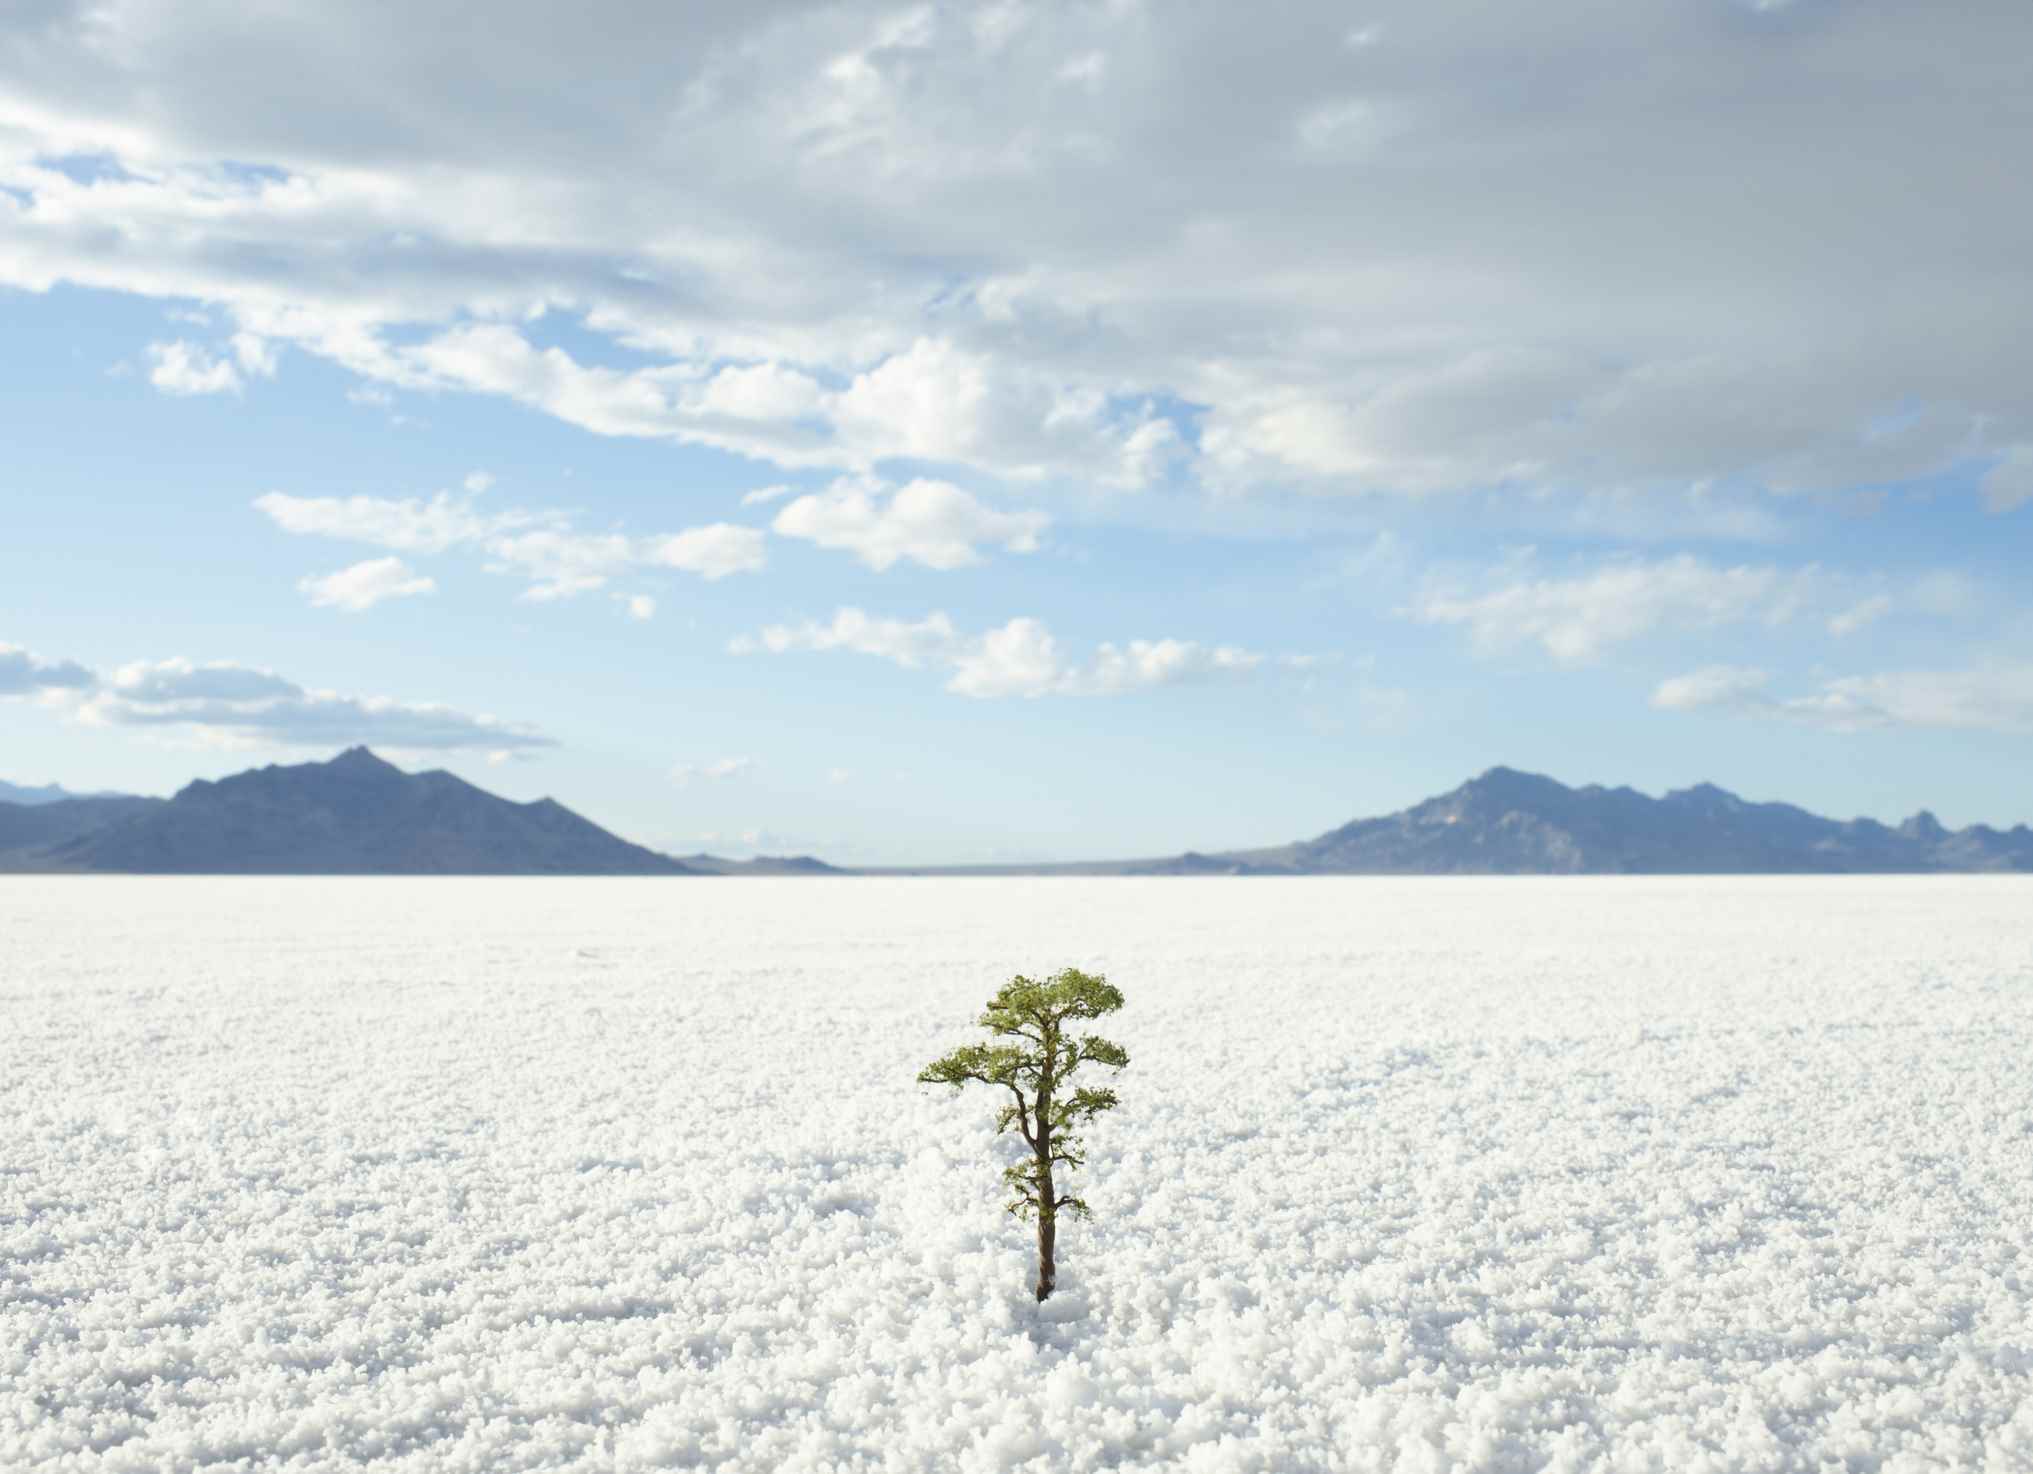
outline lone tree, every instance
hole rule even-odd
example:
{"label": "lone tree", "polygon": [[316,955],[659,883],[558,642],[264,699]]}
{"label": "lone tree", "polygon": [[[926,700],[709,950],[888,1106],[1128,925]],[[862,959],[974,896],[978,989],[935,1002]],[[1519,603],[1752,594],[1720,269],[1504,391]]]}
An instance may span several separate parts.
{"label": "lone tree", "polygon": [[959,1086],[977,1082],[1007,1089],[1012,1099],[998,1114],[997,1133],[1017,1127],[1030,1153],[1006,1169],[1003,1177],[1012,1194],[1006,1209],[1021,1219],[1035,1215],[1038,1247],[1037,1301],[1051,1295],[1056,1279],[1055,1250],[1057,1215],[1063,1207],[1084,1218],[1090,1213],[1082,1198],[1059,1192],[1054,1167],[1073,1171],[1084,1165],[1085,1153],[1074,1129],[1119,1103],[1114,1090],[1072,1086],[1075,1071],[1088,1062],[1119,1070],[1129,1062],[1122,1046],[1094,1035],[1073,1035],[1065,1031],[1069,1021],[1094,1019],[1122,1008],[1123,994],[1102,977],[1068,968],[1041,982],[1019,975],[999,989],[978,1021],[996,1040],[959,1047],[927,1067],[917,1076],[919,1083]]}

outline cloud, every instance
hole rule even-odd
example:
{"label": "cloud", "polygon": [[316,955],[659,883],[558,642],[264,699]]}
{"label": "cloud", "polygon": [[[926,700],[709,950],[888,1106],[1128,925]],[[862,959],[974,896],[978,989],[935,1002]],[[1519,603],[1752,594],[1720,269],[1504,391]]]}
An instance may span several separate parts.
{"label": "cloud", "polygon": [[1829,633],[1840,638],[1859,632],[1892,611],[1895,602],[1887,595],[1877,595],[1859,602],[1831,617],[1827,623]]}
{"label": "cloud", "polygon": [[[267,346],[229,355],[185,344],[157,368],[181,391],[226,392],[285,346],[327,360],[373,387],[498,395],[601,433],[706,443],[787,467],[1064,478],[1083,486],[1140,484],[1153,442],[1175,435],[1184,472],[1232,491],[1296,483],[1333,493],[1755,484],[1790,491],[1910,481],[2033,446],[2025,248],[2033,216],[2008,149],[2029,22],[2015,0],[1938,7],[1790,5],[1779,25],[1746,5],[1443,7],[1379,0],[1353,25],[1339,4],[1204,8],[1157,26],[1139,5],[1041,7],[989,26],[968,8],[708,6],[561,36],[551,8],[526,0],[491,6],[486,35],[438,36],[383,17],[348,31],[345,67],[303,70],[331,41],[316,8],[41,0],[28,43],[0,49],[0,280],[38,292],[62,283],[192,305]],[[533,104],[561,68],[609,80],[594,97]],[[1993,507],[2024,505],[2023,474],[2003,468],[1985,483]],[[530,322],[568,318],[577,357]]]}
{"label": "cloud", "polygon": [[623,603],[629,617],[639,622],[645,622],[654,618],[657,608],[657,600],[652,596],[644,594],[614,596]]}
{"label": "cloud", "polygon": [[91,671],[71,661],[47,660],[20,646],[0,642],[0,697],[37,696],[47,693],[84,691],[95,685],[97,678]]}
{"label": "cloud", "polygon": [[1069,661],[1046,624],[1034,617],[1017,617],[975,636],[963,635],[943,612],[916,621],[876,618],[855,607],[844,607],[828,623],[768,626],[756,636],[736,638],[729,647],[736,654],[847,651],[881,658],[908,669],[943,669],[949,672],[945,690],[978,699],[1056,695],[1112,695],[1163,686],[1248,676],[1270,663],[1265,656],[1233,646],[1209,646],[1175,639],[1131,640],[1121,645],[1103,643],[1085,663]]}
{"label": "cloud", "polygon": [[621,534],[590,534],[553,530],[538,530],[493,538],[488,541],[489,571],[519,573],[531,582],[520,597],[531,602],[552,602],[601,588],[610,576],[636,565],[637,557],[633,541]]}
{"label": "cloud", "polygon": [[242,392],[243,381],[232,360],[214,357],[201,348],[184,340],[150,343],[145,350],[150,363],[149,380],[159,391],[178,396],[195,396]]}
{"label": "cloud", "polygon": [[602,588],[610,578],[633,568],[666,567],[693,573],[712,581],[765,566],[764,532],[720,522],[669,534],[639,538],[620,533],[588,533],[574,530],[565,514],[514,509],[482,511],[477,498],[493,484],[486,472],[466,477],[463,496],[441,491],[430,498],[300,498],[273,491],[255,499],[254,506],[285,531],[362,543],[415,554],[438,554],[461,546],[478,546],[488,555],[490,571],[520,574],[530,582],[521,598],[535,602],[557,601]]}
{"label": "cloud", "polygon": [[673,767],[670,775],[673,782],[680,787],[688,786],[693,780],[723,781],[744,776],[754,769],[756,762],[751,756],[721,758],[700,764],[680,764]]}
{"label": "cloud", "polygon": [[852,552],[864,565],[881,572],[905,559],[937,570],[953,570],[981,562],[980,544],[1021,553],[1035,551],[1047,519],[1039,513],[1002,513],[989,508],[962,489],[947,482],[917,478],[892,491],[863,480],[842,480],[825,492],[797,497],[778,513],[771,526],[779,535],[809,540],[825,548]]}
{"label": "cloud", "polygon": [[911,669],[952,662],[965,644],[949,617],[939,612],[914,622],[870,616],[856,607],[842,607],[826,625],[808,621],[800,625],[777,625],[766,627],[756,637],[738,637],[729,645],[733,653],[843,650],[879,657]]}
{"label": "cloud", "polygon": [[1491,590],[1470,593],[1444,583],[1425,590],[1403,611],[1418,622],[1464,627],[1477,649],[1491,654],[1535,642],[1561,663],[1578,664],[1594,660],[1610,648],[1665,627],[1702,628],[1750,620],[1784,622],[1811,576],[1768,566],[1721,567],[1684,555],[1656,561],[1621,561],[1585,574],[1566,577],[1515,577]]}
{"label": "cloud", "polygon": [[393,499],[360,495],[346,498],[301,498],[274,491],[255,498],[253,506],[286,532],[368,544],[410,554],[435,554],[541,521],[535,514],[516,512],[487,513],[479,510],[472,494],[460,498],[442,490],[427,500],[416,498]]}
{"label": "cloud", "polygon": [[1982,590],[1963,574],[1941,571],[1891,580],[1881,576],[1840,574],[1812,565],[1792,569],[1770,564],[1721,565],[1686,554],[1656,559],[1616,558],[1576,574],[1540,574],[1530,554],[1465,579],[1454,575],[1429,581],[1398,613],[1421,623],[1464,628],[1475,648],[1488,655],[1535,643],[1562,664],[1579,665],[1597,660],[1612,648],[1664,631],[1709,630],[1737,623],[1779,627],[1808,614],[1818,618],[1831,636],[1846,637],[1893,613],[1939,618],[1965,617],[1983,606]]}
{"label": "cloud", "polygon": [[1652,706],[1663,710],[1684,711],[1719,709],[1844,731],[1878,728],[1907,728],[2033,734],[2033,664],[2001,663],[1955,670],[1907,670],[1827,679],[1802,694],[1780,698],[1769,695],[1770,680],[1764,671],[1714,666],[1662,682],[1653,695]]}
{"label": "cloud", "polygon": [[350,612],[361,612],[389,599],[433,593],[438,588],[434,579],[418,575],[398,557],[390,556],[358,563],[324,576],[308,576],[299,580],[298,587],[313,606],[338,608]]}
{"label": "cloud", "polygon": [[1720,706],[1735,706],[1759,700],[1770,679],[1768,672],[1756,668],[1713,665],[1660,682],[1652,696],[1650,705],[1659,710],[1688,711]]}
{"label": "cloud", "polygon": [[765,566],[765,535],[759,530],[726,523],[715,523],[643,541],[636,557],[648,564],[679,569],[715,581],[736,573],[759,571]]}
{"label": "cloud", "polygon": [[229,340],[229,346],[240,372],[248,378],[272,379],[276,376],[279,365],[279,351],[274,344],[256,334],[242,331],[233,334]]}
{"label": "cloud", "polygon": [[2033,443],[2012,446],[1982,478],[1981,487],[1986,504],[1991,511],[2001,514],[2012,511],[2033,502]]}
{"label": "cloud", "polygon": [[198,664],[180,658],[122,666],[76,709],[80,719],[94,725],[146,728],[181,728],[208,739],[235,745],[273,745],[318,747],[370,743],[395,749],[513,752],[555,747],[555,741],[533,728],[440,705],[307,689],[272,671],[226,662]]}

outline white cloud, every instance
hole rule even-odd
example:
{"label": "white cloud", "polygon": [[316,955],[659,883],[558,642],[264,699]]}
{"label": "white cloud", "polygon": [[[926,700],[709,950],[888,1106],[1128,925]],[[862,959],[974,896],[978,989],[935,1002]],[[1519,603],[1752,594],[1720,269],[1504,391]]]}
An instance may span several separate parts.
{"label": "white cloud", "polygon": [[1740,704],[1760,697],[1770,680],[1769,673],[1757,668],[1714,665],[1662,681],[1652,694],[1651,705],[1659,710],[1684,711]]}
{"label": "white cloud", "polygon": [[1657,561],[1623,561],[1574,577],[1514,577],[1497,588],[1472,593],[1446,583],[1427,588],[1403,612],[1422,623],[1464,626],[1478,650],[1496,652],[1535,642],[1562,663],[1578,664],[1596,659],[1609,648],[1666,627],[1701,628],[1752,620],[1778,623],[1788,618],[1814,575],[1766,566],[1717,567],[1687,554]]}
{"label": "white cloud", "polygon": [[726,523],[715,523],[644,541],[636,555],[641,562],[691,572],[712,581],[740,572],[760,571],[765,565],[765,535],[759,530]]}
{"label": "white cloud", "polygon": [[146,353],[151,365],[149,378],[152,385],[165,393],[180,396],[194,396],[240,392],[244,384],[232,360],[214,357],[202,348],[184,340],[148,344]]}
{"label": "white cloud", "polygon": [[1422,623],[1462,627],[1478,650],[1488,654],[1536,643],[1562,664],[1581,664],[1596,660],[1613,647],[1664,631],[1706,630],[1733,624],[1784,625],[1803,616],[1814,616],[1836,638],[1853,635],[1892,613],[1938,618],[1963,618],[1981,610],[1985,602],[1981,588],[1959,572],[1935,572],[1891,580],[1881,576],[1836,573],[1814,565],[1790,569],[1771,564],[1719,565],[1689,554],[1657,559],[1618,558],[1577,573],[1542,574],[1529,553],[1470,578],[1446,577],[1431,580],[1398,612]]}
{"label": "white cloud", "polygon": [[816,414],[823,401],[821,388],[810,376],[775,364],[763,364],[748,366],[729,366],[714,374],[690,405],[703,415],[755,421],[792,420]]}
{"label": "white cloud", "polygon": [[703,763],[675,765],[670,772],[671,780],[679,787],[688,786],[693,780],[723,781],[747,775],[756,765],[755,759],[747,756],[721,758]]}
{"label": "white cloud", "polygon": [[531,602],[552,602],[602,588],[610,576],[634,566],[638,560],[633,542],[622,534],[589,534],[543,529],[491,538],[486,545],[490,571],[519,573],[531,582],[520,597]]}
{"label": "white cloud", "polygon": [[653,596],[642,594],[623,596],[617,595],[622,601],[630,618],[640,622],[645,622],[654,618],[657,610],[657,601]]}
{"label": "white cloud", "polygon": [[797,651],[845,651],[876,656],[910,668],[949,663],[957,657],[963,643],[949,617],[939,612],[915,622],[874,617],[855,607],[844,607],[825,625],[809,621],[797,626],[781,625],[765,627],[757,637],[738,637],[729,647],[735,653],[750,653],[758,649],[775,654]]}
{"label": "white cloud", "polygon": [[1827,679],[1800,695],[1779,697],[1768,694],[1770,682],[1762,671],[1715,667],[1663,682],[1653,695],[1653,706],[1668,710],[1724,709],[1844,731],[1895,727],[2033,734],[2033,665],[2007,662],[1952,670],[1907,670]]}
{"label": "white cloud", "polygon": [[797,488],[787,484],[778,484],[752,490],[744,494],[739,501],[742,506],[749,506],[766,504],[794,494]]}
{"label": "white cloud", "polygon": [[328,746],[367,743],[412,750],[524,751],[555,746],[555,741],[533,728],[440,705],[308,689],[272,671],[228,662],[201,664],[178,658],[123,666],[74,709],[78,718],[92,725],[185,730],[204,739],[234,745]]}
{"label": "white cloud", "polygon": [[242,374],[249,378],[274,379],[279,367],[279,351],[274,344],[255,334],[243,331],[233,334],[229,341],[234,360]]}
{"label": "white cloud", "polygon": [[1248,676],[1269,663],[1263,655],[1233,646],[1209,646],[1173,639],[1129,641],[1122,645],[1103,643],[1085,664],[1069,661],[1048,627],[1035,617],[1017,617],[975,636],[963,635],[943,612],[916,621],[876,618],[855,607],[839,609],[830,622],[769,626],[753,637],[740,637],[729,644],[734,653],[817,651],[848,651],[882,658],[909,669],[947,669],[947,691],[976,698],[1059,695],[1113,695],[1153,687]]}
{"label": "white cloud", "polygon": [[364,611],[385,600],[433,593],[437,586],[433,578],[418,575],[398,557],[390,556],[361,562],[324,576],[308,576],[298,581],[298,587],[313,606],[337,608],[351,612]]}
{"label": "white cloud", "polygon": [[980,699],[1013,696],[1036,697],[1064,690],[1070,674],[1064,669],[1056,641],[1044,624],[1034,618],[1017,618],[998,628],[989,630],[957,654],[954,671],[946,690]]}
{"label": "white cloud", "polygon": [[358,496],[343,498],[301,498],[274,491],[255,498],[253,506],[286,532],[362,543],[411,554],[435,554],[540,521],[535,515],[521,512],[486,513],[479,510],[473,496],[458,497],[442,490],[429,499]]}
{"label": "white cloud", "polygon": [[495,476],[485,471],[477,470],[468,474],[462,481],[463,488],[470,494],[478,495],[487,491],[495,484]]}
{"label": "white cloud", "polygon": [[557,601],[602,588],[610,578],[633,568],[671,567],[712,580],[764,567],[764,532],[721,522],[670,534],[639,538],[619,533],[587,533],[574,530],[563,514],[521,510],[481,511],[477,497],[492,484],[485,472],[466,477],[464,496],[441,491],[430,498],[298,498],[274,491],[255,499],[254,506],[287,532],[370,544],[402,552],[435,554],[468,544],[484,548],[492,571],[518,574],[530,581],[521,598],[535,602]]}
{"label": "white cloud", "polygon": [[[39,292],[64,282],[195,307],[263,345],[223,355],[184,344],[158,369],[178,392],[226,392],[291,346],[385,389],[459,388],[506,397],[604,434],[681,438],[790,466],[864,470],[901,457],[1118,486],[1151,474],[1147,404],[1167,403],[1187,468],[1222,488],[1301,482],[1327,491],[1885,484],[2033,444],[2024,251],[2029,212],[2009,151],[2024,6],[1790,6],[1783,38],[1743,7],[1551,5],[1458,11],[1380,0],[1356,20],[1322,0],[1262,10],[1211,6],[1157,27],[1136,4],[975,12],[852,0],[818,10],[697,6],[561,38],[546,7],[509,0],[460,45],[392,23],[349,32],[346,67],[304,72],[329,39],[314,12],[282,6],[250,22],[225,0],[44,0],[29,45],[1,50],[0,281]],[[560,313],[630,366],[610,369],[537,344],[519,323]],[[529,105],[562,63],[612,82],[573,109]],[[2022,472],[1997,469],[1985,493],[2002,510],[2026,499]],[[1564,100],[1550,111],[1503,79],[1538,76]],[[1192,119],[1154,121],[1153,98],[1196,97]],[[290,76],[289,88],[248,89],[247,76]]]}
{"label": "white cloud", "polygon": [[82,665],[66,660],[47,660],[22,647],[0,642],[0,697],[37,696],[54,692],[71,692],[89,689],[96,684],[97,677]]}
{"label": "white cloud", "polygon": [[952,570],[981,562],[981,544],[1021,553],[1035,551],[1047,520],[1041,513],[998,513],[952,483],[918,478],[890,492],[879,483],[845,478],[823,493],[801,496],[782,508],[771,525],[779,535],[813,541],[822,547],[852,552],[865,565],[880,572],[905,559],[938,570]]}
{"label": "white cloud", "polygon": [[1893,610],[1894,602],[1888,595],[1877,595],[1861,601],[1831,617],[1827,623],[1829,633],[1840,638],[1854,634],[1866,628]]}

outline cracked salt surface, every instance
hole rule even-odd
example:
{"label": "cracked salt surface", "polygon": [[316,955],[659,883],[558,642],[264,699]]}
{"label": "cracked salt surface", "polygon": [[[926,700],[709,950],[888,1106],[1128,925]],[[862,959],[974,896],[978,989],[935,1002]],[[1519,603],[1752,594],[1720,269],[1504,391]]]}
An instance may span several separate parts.
{"label": "cracked salt surface", "polygon": [[[2033,1468],[2033,1075],[2033,887],[2020,879],[593,881],[168,880],[0,878],[0,1469],[385,1469],[1921,1470]],[[1097,1218],[1061,1231],[1062,1294],[1033,1306],[1025,1230],[998,1212],[991,1101],[912,1085],[1010,971],[1103,969],[1131,1000],[1110,1030],[1133,1054],[1083,1180]]]}

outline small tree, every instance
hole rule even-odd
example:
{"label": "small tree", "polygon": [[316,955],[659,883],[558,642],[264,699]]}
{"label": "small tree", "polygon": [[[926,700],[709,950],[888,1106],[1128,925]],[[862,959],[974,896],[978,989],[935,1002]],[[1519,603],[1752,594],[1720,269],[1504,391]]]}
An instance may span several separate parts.
{"label": "small tree", "polygon": [[1085,1218],[1090,1212],[1081,1197],[1059,1193],[1054,1167],[1077,1170],[1086,1158],[1074,1129],[1119,1103],[1114,1090],[1074,1087],[1069,1083],[1081,1065],[1091,1063],[1121,1070],[1129,1061],[1122,1046],[1093,1035],[1072,1036],[1064,1030],[1070,1021],[1094,1019],[1122,1008],[1123,994],[1102,977],[1067,968],[1040,983],[1019,974],[997,992],[978,1021],[997,1041],[961,1046],[928,1066],[917,1076],[919,1083],[962,1086],[973,1081],[1007,1089],[1013,1100],[998,1113],[997,1133],[1017,1127],[1030,1153],[1003,1172],[1012,1195],[1006,1209],[1021,1219],[1036,1216],[1038,1252],[1037,1298],[1041,1303],[1054,1289],[1056,1221],[1061,1207]]}

